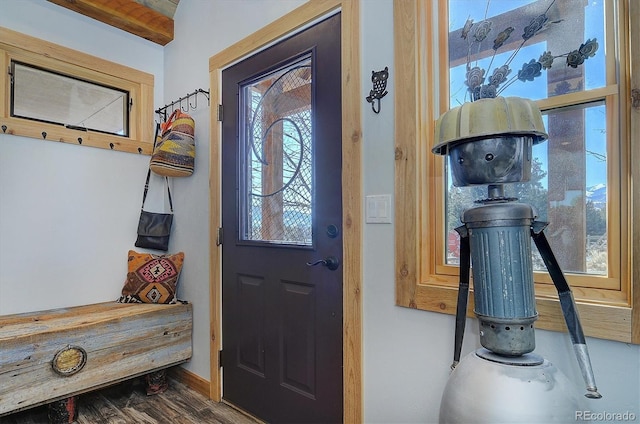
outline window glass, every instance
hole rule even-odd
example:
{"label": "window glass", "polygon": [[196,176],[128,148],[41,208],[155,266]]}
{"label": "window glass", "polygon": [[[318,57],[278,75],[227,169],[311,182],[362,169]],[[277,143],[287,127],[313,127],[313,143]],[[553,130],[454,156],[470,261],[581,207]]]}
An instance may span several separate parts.
{"label": "window glass", "polygon": [[[596,0],[587,2],[574,0],[501,1],[449,0],[449,50],[450,108],[472,100],[474,94],[468,89],[477,83],[481,88],[493,84],[497,95],[522,97],[538,100],[604,87],[607,80],[604,46],[605,21],[603,0]],[[609,259],[607,248],[608,172],[608,141],[613,139],[607,127],[607,105],[604,100],[590,98],[585,94],[571,105],[558,107],[543,112],[549,140],[534,146],[531,179],[528,183],[508,184],[505,188],[505,195],[532,205],[540,220],[551,222],[545,232],[564,272],[600,275],[607,275]],[[454,228],[460,225],[461,212],[487,196],[487,187],[453,187],[451,175],[446,171],[446,264],[459,264],[459,238]],[[509,68],[500,84],[494,84],[495,71],[506,64]],[[547,271],[534,247],[534,271]],[[532,28],[538,28],[534,35],[527,39]],[[544,69],[552,58],[552,67]]]}
{"label": "window glass", "polygon": [[[577,55],[577,51],[593,50],[594,42],[602,48],[604,40],[604,9],[603,0],[588,1],[574,0],[479,1],[475,0],[449,0],[449,32],[450,106],[456,106],[471,99],[466,83],[469,67],[474,77],[483,79],[485,86],[505,64],[511,69],[497,88],[498,95],[526,97],[535,100],[583,90],[603,87],[605,83],[605,57],[603,53],[591,56]],[[567,66],[567,60],[578,67]],[[528,37],[536,28],[535,35]]]}
{"label": "window glass", "polygon": [[67,76],[30,65],[11,61],[12,75],[11,116],[62,125],[69,128],[88,130],[123,136],[129,136],[129,124],[128,113],[129,93],[122,90]]}

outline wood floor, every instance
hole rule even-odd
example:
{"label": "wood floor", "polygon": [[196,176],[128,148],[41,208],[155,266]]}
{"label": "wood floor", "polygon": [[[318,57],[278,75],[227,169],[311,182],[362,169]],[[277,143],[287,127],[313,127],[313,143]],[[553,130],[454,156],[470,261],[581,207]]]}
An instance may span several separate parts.
{"label": "wood floor", "polygon": [[[217,403],[210,400],[174,379],[169,379],[169,389],[160,395],[146,396],[144,382],[140,379],[135,379],[103,389],[82,395],[78,399],[78,424],[206,424],[211,423],[234,424],[256,424],[256,421],[222,403]],[[0,418],[0,424],[48,424],[47,406],[41,406]]]}

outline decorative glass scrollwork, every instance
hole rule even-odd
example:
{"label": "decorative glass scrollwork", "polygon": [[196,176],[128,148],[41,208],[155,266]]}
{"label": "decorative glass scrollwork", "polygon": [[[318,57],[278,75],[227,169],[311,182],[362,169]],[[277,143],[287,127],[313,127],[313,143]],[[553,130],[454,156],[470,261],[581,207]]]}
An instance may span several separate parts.
{"label": "decorative glass scrollwork", "polygon": [[313,93],[312,82],[313,72],[311,56],[305,56],[275,71],[269,72],[250,81],[242,88],[243,96],[243,147],[244,190],[246,228],[245,233],[248,240],[307,245],[311,243],[311,234],[313,179]]}

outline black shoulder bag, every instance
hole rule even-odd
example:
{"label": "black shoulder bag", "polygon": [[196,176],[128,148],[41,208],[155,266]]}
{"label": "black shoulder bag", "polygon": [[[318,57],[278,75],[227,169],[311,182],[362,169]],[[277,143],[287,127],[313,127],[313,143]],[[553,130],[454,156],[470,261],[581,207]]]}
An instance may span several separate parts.
{"label": "black shoulder bag", "polygon": [[[168,247],[173,218],[173,207],[168,178],[165,177],[169,202],[171,213],[157,213],[144,210],[144,205],[147,195],[150,180],[151,168],[148,172],[144,189],[141,211],[137,232],[138,236],[134,246],[139,247],[163,251],[167,251]],[[159,125],[156,125],[156,134],[154,138],[154,148],[157,140]]]}

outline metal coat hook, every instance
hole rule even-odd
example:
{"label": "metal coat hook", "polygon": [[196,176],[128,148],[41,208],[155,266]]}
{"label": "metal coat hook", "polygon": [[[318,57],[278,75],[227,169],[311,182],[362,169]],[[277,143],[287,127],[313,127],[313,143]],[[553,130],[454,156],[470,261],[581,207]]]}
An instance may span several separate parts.
{"label": "metal coat hook", "polygon": [[[367,102],[371,103],[372,109],[376,114],[380,112],[380,101],[387,93],[386,89],[387,81],[389,76],[388,67],[385,67],[384,70],[378,71],[372,71],[372,75],[371,79],[374,87],[370,90],[370,94],[366,98]],[[377,102],[377,108],[375,107]]]}
{"label": "metal coat hook", "polygon": [[169,108],[172,113],[179,108],[183,112],[187,113],[191,110],[195,110],[198,106],[198,102],[197,98],[198,94],[204,95],[207,99],[208,106],[210,103],[210,92],[202,89],[197,89],[192,92],[160,108],[155,111],[164,121],[166,121]]}
{"label": "metal coat hook", "polygon": [[188,103],[190,108],[195,110],[196,108],[197,110],[197,95],[196,95],[192,97],[194,97],[194,103],[193,105],[189,99]]}

